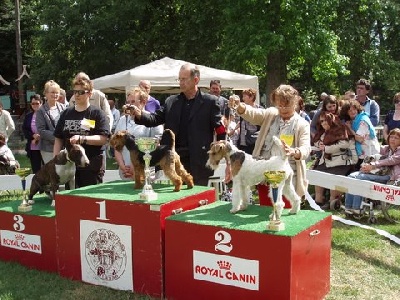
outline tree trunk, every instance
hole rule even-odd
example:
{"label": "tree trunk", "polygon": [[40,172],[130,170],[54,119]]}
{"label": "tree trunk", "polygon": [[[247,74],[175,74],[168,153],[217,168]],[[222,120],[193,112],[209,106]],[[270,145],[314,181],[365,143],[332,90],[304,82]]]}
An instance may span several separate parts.
{"label": "tree trunk", "polygon": [[267,107],[272,106],[269,100],[271,92],[281,84],[286,83],[287,78],[286,61],[285,54],[281,51],[275,51],[277,52],[272,52],[268,54],[267,59],[267,82],[266,87],[267,103],[266,101]]}
{"label": "tree trunk", "polygon": [[[16,40],[16,44],[17,66],[17,78],[21,75],[23,70],[22,63],[22,54],[21,43],[20,22],[20,17],[19,0],[15,0],[15,12]],[[25,108],[25,98],[22,79],[18,81],[18,90],[19,104],[19,108]]]}

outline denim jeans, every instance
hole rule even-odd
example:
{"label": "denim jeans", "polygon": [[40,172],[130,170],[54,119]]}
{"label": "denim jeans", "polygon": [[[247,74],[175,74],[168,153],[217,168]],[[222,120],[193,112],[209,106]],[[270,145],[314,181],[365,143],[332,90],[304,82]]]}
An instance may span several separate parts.
{"label": "denim jeans", "polygon": [[[390,178],[390,175],[378,175],[367,173],[363,173],[359,171],[351,173],[347,176],[353,178],[354,178],[362,180],[366,180],[385,184]],[[362,196],[350,194],[346,194],[345,197],[345,205],[346,209],[360,209],[362,200]]]}

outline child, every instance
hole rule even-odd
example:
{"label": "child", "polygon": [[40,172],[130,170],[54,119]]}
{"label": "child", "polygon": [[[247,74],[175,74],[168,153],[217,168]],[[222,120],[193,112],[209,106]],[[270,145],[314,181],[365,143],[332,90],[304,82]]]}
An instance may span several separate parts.
{"label": "child", "polygon": [[19,164],[16,160],[11,150],[6,144],[6,139],[5,135],[0,133],[0,175],[10,175],[15,174],[15,169],[19,168]]}

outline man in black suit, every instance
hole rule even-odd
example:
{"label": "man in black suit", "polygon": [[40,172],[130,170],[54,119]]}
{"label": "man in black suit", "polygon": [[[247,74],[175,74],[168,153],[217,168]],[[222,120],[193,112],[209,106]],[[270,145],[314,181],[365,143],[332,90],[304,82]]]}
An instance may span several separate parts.
{"label": "man in black suit", "polygon": [[200,185],[207,185],[209,176],[214,172],[206,167],[208,156],[207,152],[214,137],[214,132],[218,140],[225,139],[225,128],[222,123],[218,98],[214,96],[200,91],[198,85],[200,78],[200,72],[197,66],[188,63],[181,66],[178,80],[181,92],[180,94],[171,96],[166,99],[164,106],[153,113],[149,113],[138,108],[132,111],[135,116],[136,123],[144,125],[148,127],[153,127],[164,123],[165,129],[170,129],[176,134],[176,149],[186,170],[193,176],[195,184]]}

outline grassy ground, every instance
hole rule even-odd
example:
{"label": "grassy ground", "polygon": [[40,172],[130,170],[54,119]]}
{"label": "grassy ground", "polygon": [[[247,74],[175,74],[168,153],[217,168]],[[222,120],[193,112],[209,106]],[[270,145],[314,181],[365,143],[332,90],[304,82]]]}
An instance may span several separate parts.
{"label": "grassy ground", "polygon": [[[400,299],[400,246],[370,230],[345,225],[334,220],[332,232],[331,271],[331,290],[325,299],[329,300],[344,299],[374,299],[389,300]],[[28,270],[17,264],[5,262],[0,262],[0,300],[35,299],[93,299],[100,300],[111,299],[115,300],[130,299],[151,299],[151,297],[134,294],[129,292],[117,291],[98,286],[89,285],[79,282],[67,280],[56,275],[34,270]],[[382,217],[378,215],[378,223],[370,226],[384,230],[400,238],[400,224],[394,224],[389,222]],[[366,216],[357,222],[368,225]],[[116,166],[109,160],[110,168]],[[11,197],[3,195],[3,201]],[[339,211],[333,213],[345,217]]]}

